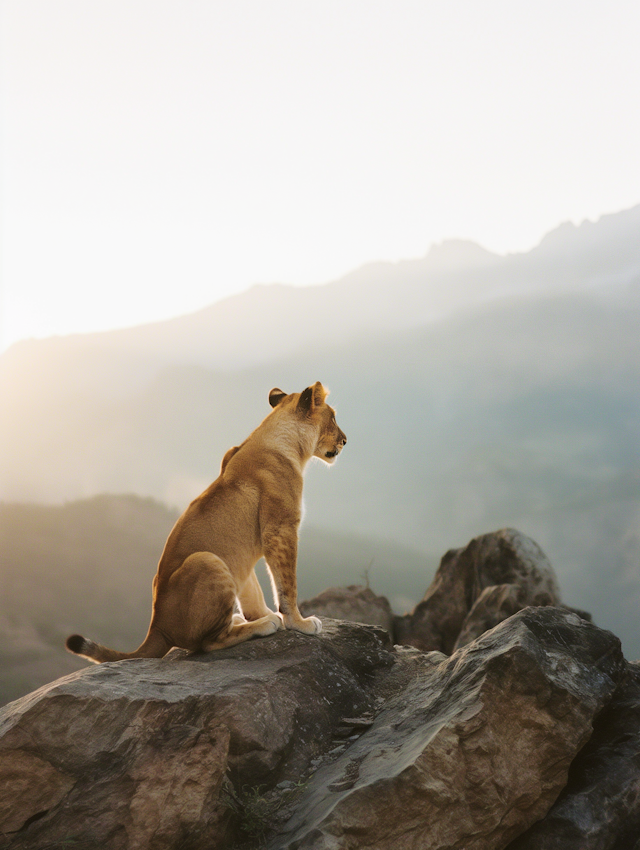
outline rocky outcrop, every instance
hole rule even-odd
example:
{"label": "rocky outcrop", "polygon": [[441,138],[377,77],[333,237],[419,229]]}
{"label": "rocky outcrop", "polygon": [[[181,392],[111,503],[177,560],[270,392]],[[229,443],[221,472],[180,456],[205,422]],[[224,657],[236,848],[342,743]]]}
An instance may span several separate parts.
{"label": "rocky outcrop", "polygon": [[[92,666],[10,704],[0,714],[0,782],[5,817],[0,827],[5,846],[34,849],[72,837],[81,847],[112,848],[228,847],[231,810],[221,793],[225,779],[240,793],[246,787],[271,787],[284,780],[297,781],[316,758],[332,747],[333,736],[345,717],[356,717],[373,709],[375,694],[371,679],[395,662],[384,632],[343,624],[328,628],[318,640],[293,632],[279,632],[274,641],[260,640],[206,655],[192,656],[176,649],[163,659],[143,659]],[[30,775],[33,792],[21,795]]]}
{"label": "rocky outcrop", "polygon": [[73,839],[82,848],[194,848],[259,847],[272,829],[270,848],[401,848],[406,846],[499,849],[545,815],[565,786],[570,765],[591,735],[593,723],[611,701],[625,669],[617,639],[563,609],[528,607],[452,656],[390,646],[382,629],[329,621],[318,637],[286,632],[209,655],[191,656],[177,650],[164,659],[125,661],[88,668],[5,707],[0,718],[0,759],[4,847],[29,850]]}
{"label": "rocky outcrop", "polygon": [[[71,846],[89,850],[259,850],[409,850],[557,850],[632,850],[640,827],[640,667],[624,662],[618,639],[558,604],[557,584],[535,548],[511,531],[474,540],[467,549],[448,554],[414,624],[452,654],[392,645],[383,628],[325,619],[323,633],[311,636],[285,631],[222,651],[195,656],[176,649],[163,659],[139,659],[88,667],[0,709],[0,848],[26,850]],[[350,602],[344,613],[375,616],[380,606],[374,594],[351,587],[342,595]],[[445,593],[452,593],[452,615],[446,617]],[[503,621],[481,634],[476,633],[500,615]],[[341,592],[333,590],[324,598],[339,602]],[[524,600],[545,603],[517,610]]]}
{"label": "rocky outcrop", "polygon": [[509,846],[509,850],[586,850],[600,848],[612,848],[616,850],[640,850],[640,663],[628,664],[625,676],[607,707],[598,718],[593,736],[572,764],[567,785],[547,816]]}
{"label": "rocky outcrop", "polygon": [[391,635],[393,631],[393,613],[386,597],[376,595],[369,587],[353,585],[347,587],[329,588],[310,600],[306,600],[300,603],[300,611],[305,617],[313,614],[317,616],[378,626],[384,629]]}
{"label": "rocky outcrop", "polygon": [[424,597],[411,614],[394,618],[394,639],[396,643],[412,645],[424,650],[437,650],[448,654],[473,640],[517,611],[528,606],[560,605],[560,594],[554,570],[545,554],[533,540],[513,529],[504,529],[472,539],[466,547],[448,551],[443,557],[433,580]]}
{"label": "rocky outcrop", "polygon": [[594,719],[610,700],[623,671],[622,660],[616,639],[569,613],[554,609],[528,608],[448,659],[438,654],[403,653],[403,662],[413,667],[412,681],[384,705],[368,731],[334,762],[316,772],[286,831],[271,843],[271,847],[312,850],[371,847],[382,850],[412,847],[459,850],[500,849],[546,813],[566,783],[570,764],[590,736]]}
{"label": "rocky outcrop", "polygon": [[518,611],[529,606],[561,606],[575,612],[583,619],[592,619],[588,613],[562,605],[558,584],[553,567],[540,547],[523,533],[513,529],[504,529],[472,539],[466,547],[449,551],[444,555],[433,579],[423,598],[409,615],[394,616],[385,597],[377,596],[367,587],[331,588],[310,600],[302,603],[305,615],[315,612],[320,616],[378,625],[387,630],[396,644],[414,646],[425,651],[437,650],[449,654],[472,641]]}

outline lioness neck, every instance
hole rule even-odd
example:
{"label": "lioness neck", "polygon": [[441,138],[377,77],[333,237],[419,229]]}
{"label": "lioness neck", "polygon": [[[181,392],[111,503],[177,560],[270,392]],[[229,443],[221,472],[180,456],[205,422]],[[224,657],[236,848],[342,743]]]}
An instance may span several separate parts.
{"label": "lioness neck", "polygon": [[318,426],[312,422],[303,422],[286,417],[277,416],[275,412],[267,417],[259,428],[262,438],[266,440],[270,449],[277,452],[285,457],[303,474],[306,466],[314,453],[318,438]]}

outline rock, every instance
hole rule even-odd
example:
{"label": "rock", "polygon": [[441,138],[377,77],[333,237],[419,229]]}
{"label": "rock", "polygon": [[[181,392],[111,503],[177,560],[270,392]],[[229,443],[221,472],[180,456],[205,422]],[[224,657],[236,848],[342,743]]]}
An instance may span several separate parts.
{"label": "rock", "polygon": [[21,809],[35,813],[48,810],[58,805],[75,783],[72,778],[31,753],[22,751],[0,752],[0,777],[2,777],[2,795],[0,799],[0,832],[15,832],[24,824],[24,818],[20,813]]}
{"label": "rock", "polygon": [[377,596],[370,588],[360,585],[351,585],[345,588],[331,587],[312,599],[301,602],[299,608],[304,617],[314,614],[317,616],[378,626],[392,634],[393,614],[389,603],[385,596]]}
{"label": "rock", "polygon": [[412,613],[394,619],[394,639],[396,643],[415,646],[426,651],[436,650],[449,654],[519,610],[528,606],[560,606],[560,595],[554,571],[545,554],[534,541],[514,529],[504,529],[472,539],[465,548],[448,551],[442,559],[432,583]]}
{"label": "rock", "polygon": [[370,729],[334,762],[318,769],[286,829],[269,845],[274,850],[355,850],[364,846],[373,850],[402,850],[406,848],[461,850],[498,850],[547,813],[567,781],[568,767],[592,733],[592,722],[611,698],[624,669],[619,640],[568,612],[552,608],[527,608],[448,658],[436,653],[424,654],[406,651],[402,662],[413,669],[412,681],[382,707]]}
{"label": "rock", "polygon": [[195,656],[176,650],[164,659],[140,659],[88,667],[0,710],[0,801],[2,848],[30,850],[72,842],[84,849],[216,850],[241,843],[252,850],[263,844],[271,827],[281,829],[271,848],[466,848],[500,848],[546,814],[565,784],[570,763],[591,734],[593,720],[610,699],[625,669],[617,639],[561,609],[528,607],[448,658],[440,653],[389,647],[385,633],[375,627],[325,621],[325,631],[314,637],[286,631],[219,652]]}
{"label": "rock", "polygon": [[640,663],[628,664],[625,677],[608,706],[596,720],[593,736],[572,764],[567,785],[558,800],[546,816],[523,835],[510,844],[508,850],[584,850],[588,848],[612,848],[616,850],[631,850],[640,845]]}
{"label": "rock", "polygon": [[228,831],[233,812],[222,791],[226,775],[235,789],[263,786],[271,788],[284,779],[297,781],[312,759],[331,749],[333,735],[344,717],[356,717],[371,709],[373,673],[394,665],[386,633],[370,627],[328,623],[322,635],[314,638],[290,631],[198,657],[176,649],[163,659],[139,659],[88,667],[0,709],[0,846],[30,850],[72,839],[82,848],[206,848],[212,850],[228,846]]}
{"label": "rock", "polygon": [[522,586],[515,584],[499,584],[484,588],[473,604],[464,620],[452,651],[468,644],[524,607],[523,602],[525,595]]}

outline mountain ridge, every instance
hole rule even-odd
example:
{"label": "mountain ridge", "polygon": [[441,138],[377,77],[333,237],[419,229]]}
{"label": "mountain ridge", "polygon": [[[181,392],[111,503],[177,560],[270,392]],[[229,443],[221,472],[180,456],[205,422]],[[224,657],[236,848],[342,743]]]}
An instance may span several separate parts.
{"label": "mountain ridge", "polygon": [[[74,356],[87,347],[157,360],[162,363],[178,359],[216,369],[235,370],[293,354],[302,343],[324,337],[337,342],[362,331],[410,327],[430,323],[463,306],[506,295],[516,296],[533,292],[577,290],[607,283],[611,276],[624,282],[640,271],[640,206],[576,225],[566,221],[546,235],[537,246],[527,252],[497,255],[468,240],[450,239],[434,245],[424,257],[393,262],[370,262],[330,282],[301,288],[283,283],[258,284],[186,315],[147,324],[94,333],[18,341],[0,356],[0,377],[5,363],[30,359],[38,349],[48,356]],[[541,280],[542,268],[551,262],[558,265],[551,285]],[[202,338],[212,325],[216,326],[217,338]],[[308,327],[296,320],[309,315]],[[558,254],[567,261],[558,264]],[[577,281],[576,270],[583,276]]]}

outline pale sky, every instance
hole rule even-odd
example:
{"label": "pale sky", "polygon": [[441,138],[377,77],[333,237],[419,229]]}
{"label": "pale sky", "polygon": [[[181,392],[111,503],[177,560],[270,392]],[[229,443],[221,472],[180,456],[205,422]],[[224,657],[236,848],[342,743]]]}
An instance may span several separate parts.
{"label": "pale sky", "polygon": [[25,337],[98,330],[147,322],[189,312],[258,282],[323,283],[369,261],[419,257],[444,238],[469,238],[498,253],[528,250],[560,222],[593,219],[640,203],[640,2],[627,0],[257,0],[3,0],[3,344]]}

